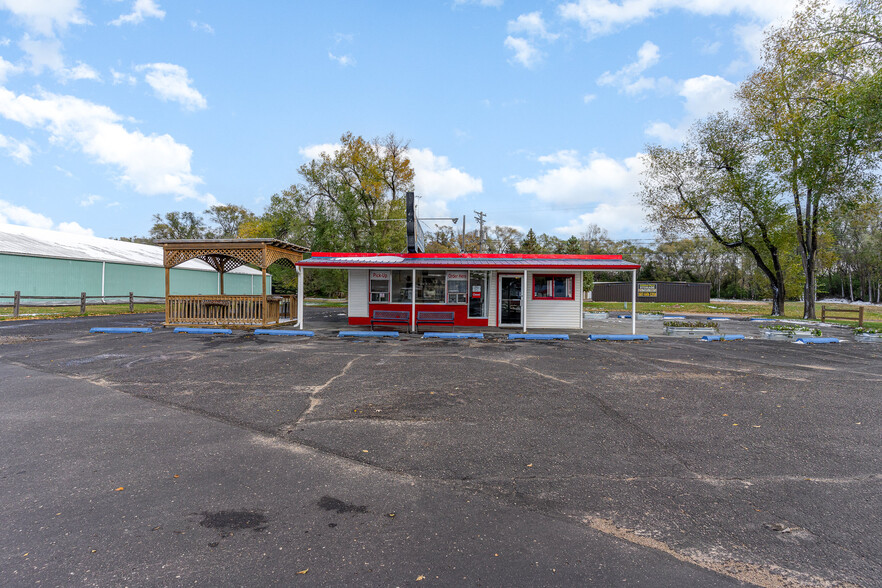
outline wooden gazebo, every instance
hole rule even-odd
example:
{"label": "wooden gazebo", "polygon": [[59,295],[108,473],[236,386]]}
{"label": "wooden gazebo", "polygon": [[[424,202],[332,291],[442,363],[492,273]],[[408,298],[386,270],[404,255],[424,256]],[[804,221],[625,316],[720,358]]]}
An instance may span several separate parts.
{"label": "wooden gazebo", "polygon": [[[309,249],[280,240],[259,238],[252,239],[164,240],[157,241],[163,248],[165,273],[166,315],[165,324],[172,326],[191,326],[264,327],[297,320],[299,308],[294,296],[286,297],[268,295],[266,283],[267,268],[274,263],[286,263],[297,269],[295,265]],[[201,259],[219,273],[219,293],[215,295],[170,295],[170,269],[191,259]],[[246,264],[260,268],[262,291],[260,295],[228,295],[224,293],[224,273]],[[302,289],[302,279],[298,284]]]}

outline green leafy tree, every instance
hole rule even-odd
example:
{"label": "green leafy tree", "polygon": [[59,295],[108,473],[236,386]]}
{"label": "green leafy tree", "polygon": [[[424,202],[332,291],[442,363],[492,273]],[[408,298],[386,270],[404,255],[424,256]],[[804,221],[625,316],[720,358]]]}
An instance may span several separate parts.
{"label": "green leafy tree", "polygon": [[207,228],[201,217],[192,212],[183,212],[171,211],[162,216],[154,214],[152,218],[154,223],[149,232],[151,240],[172,239],[206,239]]}
{"label": "green leafy tree", "polygon": [[209,232],[213,238],[230,239],[239,237],[240,229],[245,223],[252,223],[258,219],[252,212],[243,207],[235,205],[215,205],[207,209],[204,213],[213,225]]}

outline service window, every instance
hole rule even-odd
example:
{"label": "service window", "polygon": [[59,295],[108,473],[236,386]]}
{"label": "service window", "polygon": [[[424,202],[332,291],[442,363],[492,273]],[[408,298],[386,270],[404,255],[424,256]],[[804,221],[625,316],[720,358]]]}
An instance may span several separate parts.
{"label": "service window", "polygon": [[488,277],[487,272],[475,271],[469,271],[469,303],[468,318],[486,318],[488,310],[488,298],[487,291]]}
{"label": "service window", "polygon": [[375,303],[388,303],[390,300],[390,281],[391,273],[387,271],[370,271],[370,302]]}
{"label": "service window", "polygon": [[446,272],[442,271],[416,271],[416,302],[421,303],[444,303],[445,299],[445,284]]}
{"label": "service window", "polygon": [[394,303],[410,303],[412,300],[412,274],[411,270],[393,270],[391,273],[391,301]]}
{"label": "service window", "polygon": [[467,303],[468,289],[468,271],[460,272],[447,272],[447,304],[463,304]]}
{"label": "service window", "polygon": [[570,300],[574,299],[574,276],[544,275],[534,275],[533,284],[533,299],[548,299],[546,300],[561,299]]}

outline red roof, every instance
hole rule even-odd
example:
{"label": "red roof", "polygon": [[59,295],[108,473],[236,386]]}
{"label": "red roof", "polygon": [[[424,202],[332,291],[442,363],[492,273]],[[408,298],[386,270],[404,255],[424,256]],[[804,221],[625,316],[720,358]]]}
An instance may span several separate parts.
{"label": "red roof", "polygon": [[639,264],[623,260],[621,255],[522,254],[485,254],[469,253],[465,254],[405,253],[349,253],[313,252],[310,257],[301,261],[296,265],[306,267],[325,267],[348,268],[368,267],[423,268],[461,268],[510,270],[515,269],[544,269],[605,270],[610,271],[640,269]]}

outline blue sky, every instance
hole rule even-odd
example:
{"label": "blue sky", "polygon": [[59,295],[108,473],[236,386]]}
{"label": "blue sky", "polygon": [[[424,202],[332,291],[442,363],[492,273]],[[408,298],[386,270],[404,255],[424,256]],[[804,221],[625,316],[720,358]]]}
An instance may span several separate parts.
{"label": "blue sky", "polygon": [[792,0],[563,0],[313,1],[240,2],[213,0],[0,0],[0,221],[105,236],[146,235],[153,214],[176,210],[202,211],[211,203],[239,204],[260,213],[271,195],[298,181],[297,167],[350,131],[368,138],[393,133],[410,142],[422,217],[467,215],[468,228],[474,228],[473,210],[486,211],[488,222],[568,237],[594,222],[619,238],[648,237],[634,192],[639,188],[641,153],[648,142],[675,145],[692,120],[730,105],[733,89],[757,65],[763,29],[792,13]]}

